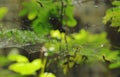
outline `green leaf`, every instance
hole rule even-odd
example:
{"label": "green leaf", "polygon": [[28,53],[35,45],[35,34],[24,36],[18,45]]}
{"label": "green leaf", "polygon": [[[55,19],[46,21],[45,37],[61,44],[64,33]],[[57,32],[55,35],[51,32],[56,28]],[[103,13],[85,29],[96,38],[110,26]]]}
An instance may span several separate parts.
{"label": "green leaf", "polygon": [[56,77],[53,73],[49,73],[46,72],[42,74],[38,77]]}
{"label": "green leaf", "polygon": [[37,70],[41,68],[42,67],[42,63],[40,59],[36,59],[31,62],[31,63],[33,66],[32,67]]}
{"label": "green leaf", "polygon": [[9,69],[13,71],[21,74],[22,75],[27,75],[36,74],[34,73],[42,67],[41,59],[40,61],[40,59],[36,59],[30,63],[26,62],[28,63],[22,62],[18,63],[20,62],[16,63],[15,63],[9,66]]}
{"label": "green leaf", "polygon": [[75,19],[71,18],[73,19],[71,19],[67,21],[66,20],[66,25],[68,25],[70,27],[75,27],[77,23]]}
{"label": "green leaf", "polygon": [[61,38],[61,34],[59,30],[51,30],[50,34],[52,38],[62,39]]}
{"label": "green leaf", "polygon": [[103,23],[107,24],[105,23],[110,22],[111,22],[111,26],[114,27],[120,27],[120,1],[115,1],[111,4],[115,5],[116,5],[116,6],[107,10],[106,14],[103,19]]}
{"label": "green leaf", "polygon": [[32,68],[31,70],[32,67],[30,63],[15,63],[11,65],[10,64],[9,69],[15,72],[19,73],[23,75],[28,75],[36,73],[35,72]]}
{"label": "green leaf", "polygon": [[12,61],[23,62],[29,62],[27,58],[24,56],[16,54],[10,54],[9,56],[8,54],[8,59]]}
{"label": "green leaf", "polygon": [[120,61],[113,63],[109,65],[109,68],[114,69],[120,67]]}
{"label": "green leaf", "polygon": [[65,25],[70,26],[68,27],[72,27],[76,26],[77,23],[75,19],[74,18],[74,12],[73,14],[74,7],[72,6],[73,7],[70,6],[68,7],[66,7],[65,10],[65,17],[63,23]]}
{"label": "green leaf", "polygon": [[77,34],[73,34],[73,37],[77,40],[87,39],[88,35],[88,33],[83,29]]}
{"label": "green leaf", "polygon": [[30,11],[32,12],[28,13],[28,19],[31,20],[35,19],[35,18],[37,15],[37,11]]}
{"label": "green leaf", "polygon": [[23,16],[27,14],[28,13],[28,9],[25,8],[21,10],[19,14],[19,16]]}
{"label": "green leaf", "polygon": [[1,7],[0,10],[0,19],[2,19],[8,11],[9,10],[5,7]]}

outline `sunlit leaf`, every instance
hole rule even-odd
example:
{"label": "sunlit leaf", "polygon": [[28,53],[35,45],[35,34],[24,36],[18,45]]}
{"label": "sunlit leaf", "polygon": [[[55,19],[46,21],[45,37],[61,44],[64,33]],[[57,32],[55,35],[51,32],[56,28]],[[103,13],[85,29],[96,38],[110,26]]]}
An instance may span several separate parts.
{"label": "sunlit leaf", "polygon": [[53,73],[49,73],[46,72],[42,74],[38,77],[56,77]]}
{"label": "sunlit leaf", "polygon": [[81,33],[75,34],[73,34],[73,36],[77,41],[77,39],[80,40],[85,39],[88,35],[88,33],[83,29],[79,32]]}
{"label": "sunlit leaf", "polygon": [[0,7],[0,19],[2,19],[8,11],[9,10],[5,7]]}
{"label": "sunlit leaf", "polygon": [[31,62],[31,63],[33,66],[32,67],[37,70],[41,68],[42,67],[42,63],[40,59],[36,59]]}
{"label": "sunlit leaf", "polygon": [[82,59],[82,55],[78,54],[77,54],[74,59],[75,62],[79,64],[80,62],[81,64]]}
{"label": "sunlit leaf", "polygon": [[28,18],[29,20],[33,20],[37,15],[37,12],[35,11],[33,11],[28,14]]}
{"label": "sunlit leaf", "polygon": [[120,27],[120,1],[113,1],[112,4],[115,5],[116,5],[116,6],[107,10],[106,14],[103,19],[103,23],[107,24],[107,22],[111,22],[111,26],[114,27]]}
{"label": "sunlit leaf", "polygon": [[32,67],[30,63],[16,63],[11,65],[10,64],[9,69],[15,72],[19,73],[23,75],[28,75],[36,73],[35,72],[35,71]]}
{"label": "sunlit leaf", "polygon": [[35,72],[41,68],[42,64],[40,59],[36,59],[30,63],[29,62],[25,63],[26,62],[21,62],[15,63],[9,66],[9,69],[13,71],[21,74],[22,75],[28,75],[35,74]]}
{"label": "sunlit leaf", "polygon": [[59,30],[52,30],[50,33],[51,37],[61,39],[61,34]]}
{"label": "sunlit leaf", "polygon": [[67,26],[68,25],[70,27],[75,27],[77,23],[75,19],[74,20],[73,18],[65,22]]}
{"label": "sunlit leaf", "polygon": [[12,61],[23,62],[29,62],[27,58],[24,56],[16,54],[10,54],[9,56],[8,54],[8,59]]}
{"label": "sunlit leaf", "polygon": [[68,26],[71,27],[75,27],[77,23],[75,19],[74,18],[74,13],[70,11],[73,11],[74,9],[74,7],[68,6],[70,7],[66,7],[65,10],[65,14],[66,14],[64,19],[63,20],[63,24]]}

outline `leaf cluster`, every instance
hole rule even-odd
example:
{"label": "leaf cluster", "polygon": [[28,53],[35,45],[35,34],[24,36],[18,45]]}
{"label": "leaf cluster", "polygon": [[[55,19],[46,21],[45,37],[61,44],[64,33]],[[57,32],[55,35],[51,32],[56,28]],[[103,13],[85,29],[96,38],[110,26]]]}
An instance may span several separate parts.
{"label": "leaf cluster", "polygon": [[[31,62],[29,62],[28,58],[27,58],[24,56],[17,54],[10,54],[9,53],[8,58],[10,61],[14,61],[17,63],[14,63],[9,66],[9,70],[11,70],[17,73],[20,73],[22,75],[36,75],[36,71],[42,69],[44,70],[44,62],[40,59],[36,59]],[[40,73],[39,77],[47,77],[45,76],[50,77],[56,77],[54,74],[45,72],[44,71]]]}
{"label": "leaf cluster", "polygon": [[[103,56],[105,56],[105,58],[111,62],[115,62],[118,61],[119,57],[118,54],[119,54],[118,52],[120,51],[113,51],[109,49],[110,47],[109,41],[106,38],[106,34],[105,32],[98,34],[92,34],[84,30],[80,30],[80,32],[79,33],[75,33],[68,35],[70,36],[63,34],[65,33],[61,33],[57,30],[53,30],[55,31],[51,31],[51,37],[55,39],[53,39],[52,38],[50,42],[46,42],[45,46],[46,46],[49,55],[57,53],[55,54],[57,54],[61,57],[59,57],[60,60],[56,59],[61,63],[58,63],[59,65],[63,67],[64,72],[66,72],[68,64],[70,68],[74,66],[74,64],[80,64],[85,62],[88,63],[93,63],[97,61],[102,61],[104,62]],[[110,68],[115,67],[112,65],[110,65]],[[120,65],[116,65],[116,67],[118,66]],[[66,42],[67,39],[67,44]]]}
{"label": "leaf cluster", "polygon": [[[54,17],[58,19],[59,20],[58,22],[62,23],[67,26],[71,26],[71,27],[76,25],[76,22],[73,15],[74,6],[72,4],[72,0],[63,0],[63,1],[57,0],[54,1],[54,0],[45,1],[41,0],[32,0],[28,2],[24,2],[23,4],[23,8],[20,13],[19,15],[22,16],[28,15],[27,16],[29,20],[35,20],[32,23],[32,27],[37,34],[45,34],[49,33],[49,32],[52,28],[52,24],[50,24],[50,18],[51,20],[53,16]],[[61,22],[61,15],[63,19]],[[64,3],[62,5],[61,1]],[[56,26],[58,25],[53,25]],[[59,26],[61,26],[60,24]]]}
{"label": "leaf cluster", "polygon": [[111,26],[114,27],[120,27],[120,1],[113,1],[112,4],[114,7],[107,10],[105,17],[104,16],[103,21],[106,25],[107,22],[111,22]]}

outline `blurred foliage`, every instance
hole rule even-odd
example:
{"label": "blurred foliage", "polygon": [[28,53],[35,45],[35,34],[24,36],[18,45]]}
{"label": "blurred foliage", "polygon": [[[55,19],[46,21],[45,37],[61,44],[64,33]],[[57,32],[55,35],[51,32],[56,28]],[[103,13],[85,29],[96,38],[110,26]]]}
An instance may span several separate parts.
{"label": "blurred foliage", "polygon": [[[118,31],[120,31],[120,1],[118,0],[116,0],[112,2],[113,7],[107,10],[105,17],[104,16],[103,21],[106,25],[109,21],[111,24],[110,26],[114,27],[118,27]],[[114,58],[115,60],[110,64],[109,68],[115,69],[113,68],[119,68],[120,66],[120,60],[119,62],[120,58],[120,57],[118,57],[114,54],[118,54],[119,51],[118,49],[118,52],[116,52],[112,53],[112,54],[108,52],[103,52],[108,54],[113,56],[108,56],[108,59]],[[116,38],[117,38],[117,37],[116,36]]]}
{"label": "blurred foliage", "polygon": [[22,75],[30,75],[35,74],[36,71],[40,69],[41,65],[41,61],[38,59],[31,62],[32,63],[28,63],[26,62],[27,63],[22,62],[18,63],[15,63],[9,66],[9,69],[21,74]]}
{"label": "blurred foliage", "polygon": [[10,62],[7,57],[6,57],[2,55],[0,55],[0,67],[2,67],[8,65]]}
{"label": "blurred foliage", "polygon": [[[85,62],[87,63],[91,63],[97,61],[102,61],[106,62],[106,60],[112,62],[109,67],[111,68],[115,68],[120,67],[119,57],[118,55],[119,50],[114,51],[110,50],[110,46],[109,42],[106,38],[106,33],[104,32],[97,34],[93,34],[83,29],[82,29],[77,33],[73,33],[68,35],[64,33],[61,33],[60,30],[53,30],[52,28],[52,24],[50,24],[50,19],[53,17],[57,18],[60,23],[62,23],[62,27],[64,25],[70,27],[74,27],[77,23],[74,18],[73,13],[74,8],[72,4],[72,0],[46,0],[31,0],[28,2],[23,2],[23,8],[19,14],[21,16],[23,16],[27,15],[28,19],[33,21],[32,22],[31,26],[33,29],[33,31],[25,30],[19,30],[15,29],[4,31],[6,30],[1,30],[0,33],[0,38],[3,42],[6,38],[7,39],[21,45],[23,45],[27,43],[31,44],[44,42],[44,47],[46,48],[46,52],[44,53],[45,58],[44,60],[40,59],[36,59],[31,62],[24,56],[13,54],[9,54],[7,58],[3,56],[0,56],[0,64],[2,61],[2,65],[6,65],[8,61],[16,62],[9,66],[9,69],[22,75],[36,75],[36,71],[41,70],[39,77],[55,77],[55,75],[54,74],[45,72],[45,65],[48,65],[56,60],[59,67],[63,68],[63,72],[65,73],[76,64],[81,64]],[[108,21],[112,21],[112,26],[119,26],[119,17],[119,1],[115,2],[112,3],[117,7],[115,7],[109,10],[104,18],[104,23],[107,23]],[[50,57],[51,56],[55,56],[55,58],[50,58],[50,59],[46,64],[46,57]]]}
{"label": "blurred foliage", "polygon": [[29,75],[33,75],[36,76],[36,71],[40,70],[41,68],[41,72],[39,76],[40,77],[56,77],[54,74],[50,73],[44,72],[45,67],[43,66],[45,66],[45,62],[44,61],[46,60],[42,61],[41,59],[35,59],[31,62],[28,61],[27,57],[17,54],[9,54],[8,57],[9,60],[12,61],[16,61],[16,63],[11,64],[9,67],[9,69],[17,73],[20,73],[22,75],[27,75],[25,76]]}
{"label": "blurred foliage", "polygon": [[[76,47],[76,48],[80,48],[81,51],[82,48],[85,49],[90,47],[92,49],[93,46],[93,49],[100,47],[101,48],[105,46],[106,48],[107,44],[109,44],[107,39],[106,38],[106,33],[102,32],[104,33],[98,34],[92,34],[88,32],[83,29],[78,33],[74,33],[69,35],[68,36],[63,33],[61,33],[57,30],[52,30],[51,33],[51,37],[55,39],[51,39],[51,42],[46,43],[47,47],[49,47],[50,47],[50,48],[47,49],[50,49],[51,47],[50,46],[50,45],[48,45],[53,43],[53,45],[51,45],[52,46],[58,46],[54,44],[56,44],[59,43],[60,45],[60,41],[57,41],[58,39],[61,40],[63,45],[67,44],[65,42],[64,36],[65,38],[66,36],[67,43],[70,50]],[[54,49],[55,49],[57,48],[52,48]],[[65,47],[67,46],[62,46]],[[57,50],[59,50],[58,48]],[[85,47],[87,48],[84,48]]]}
{"label": "blurred foliage", "polygon": [[[106,38],[106,34],[105,32],[98,34],[93,34],[88,32],[83,29],[78,33],[74,33],[69,35],[65,35],[64,33],[61,33],[57,30],[55,30],[51,31],[51,36],[52,38],[50,42],[46,42],[45,46],[46,46],[49,55],[57,53],[60,57],[58,61],[58,65],[63,68],[64,73],[66,73],[68,69],[68,65],[70,69],[71,68],[75,65],[73,64],[80,64],[85,62],[88,63],[92,63],[97,61],[101,61],[106,62],[106,59],[112,63],[115,63],[113,67],[113,64],[109,64],[111,65],[108,67],[112,68],[115,66],[119,66],[119,64],[115,62],[119,62],[119,50],[113,51],[114,50],[110,50],[110,46],[109,42]],[[105,59],[102,57],[105,56]],[[66,42],[67,39],[67,44]],[[66,40],[65,38],[66,36]],[[60,40],[62,41],[59,41]]]}
{"label": "blurred foliage", "polygon": [[[53,17],[58,19],[60,23],[61,22],[62,23],[63,22],[64,25],[68,26],[73,27],[75,26],[77,22],[75,21],[73,13],[74,7],[72,4],[72,0],[63,0],[63,3],[62,5],[61,2],[62,0],[54,0],[56,1],[52,0],[47,1],[39,0],[32,0],[28,2],[24,2],[23,5],[24,8],[21,11],[19,15],[22,16],[28,15],[27,16],[29,20],[34,20],[32,24],[32,27],[37,34],[45,34],[49,32],[51,30],[52,26],[50,23],[50,19],[54,18]],[[61,21],[61,17],[63,17],[63,21],[62,22]],[[54,22],[58,23],[55,21],[54,21]],[[59,26],[61,26],[60,24]],[[61,8],[62,7],[64,8]]]}
{"label": "blurred foliage", "polygon": [[[61,10],[62,4],[61,6],[61,1],[57,0],[59,1],[48,0],[50,1],[36,0],[29,0],[31,1],[24,2],[22,3],[23,7],[24,8],[20,11],[19,16],[22,16],[20,17],[27,15],[29,20],[32,20],[33,21],[31,25],[31,26],[33,29],[33,31],[24,31],[15,29],[11,30],[1,30],[0,33],[0,39],[3,40],[7,40],[7,39],[11,41],[12,41],[17,44],[24,45],[29,43],[30,44],[39,43],[47,41],[45,36],[49,34],[49,33],[52,28],[52,24],[50,24],[50,19],[52,19],[52,17],[56,17],[59,21],[60,22],[62,23],[60,19],[61,19],[61,14],[62,14]],[[65,26],[75,26],[76,24],[76,22],[74,18],[73,13],[74,8],[72,4],[72,0],[64,0],[63,3],[64,3],[63,8],[64,13],[63,17],[63,21]],[[4,8],[3,8],[4,10],[6,9]],[[72,25],[67,25],[70,24]],[[58,25],[61,26],[63,25]],[[1,13],[2,15],[2,12]]]}
{"label": "blurred foliage", "polygon": [[42,74],[38,77],[56,77],[54,74],[45,72],[45,73]]}
{"label": "blurred foliage", "polygon": [[113,1],[112,4],[114,7],[107,10],[106,14],[103,20],[103,21],[106,25],[107,22],[111,22],[111,26],[114,27],[119,27],[119,31],[120,29],[120,1]]}
{"label": "blurred foliage", "polygon": [[0,31],[0,39],[3,40],[8,40],[14,42],[16,44],[22,45],[27,44],[41,43],[47,40],[44,39],[46,38],[42,36],[38,36],[35,32],[31,31],[24,31],[15,29],[11,29],[11,30]]}
{"label": "blurred foliage", "polygon": [[117,60],[110,64],[109,67],[109,68],[113,69],[118,68],[120,67],[120,58],[117,58]]}
{"label": "blurred foliage", "polygon": [[0,76],[3,77],[27,77],[25,76],[11,72],[12,71],[8,70],[1,69],[0,72]]}
{"label": "blurred foliage", "polygon": [[3,18],[8,11],[9,10],[5,7],[0,7],[0,20]]}
{"label": "blurred foliage", "polygon": [[9,54],[8,57],[9,60],[19,62],[29,62],[29,61],[25,56],[14,54]]}

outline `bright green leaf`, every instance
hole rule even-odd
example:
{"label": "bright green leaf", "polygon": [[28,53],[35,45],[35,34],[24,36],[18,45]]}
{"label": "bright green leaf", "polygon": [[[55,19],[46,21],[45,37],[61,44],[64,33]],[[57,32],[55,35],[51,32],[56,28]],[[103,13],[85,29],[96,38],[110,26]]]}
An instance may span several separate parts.
{"label": "bright green leaf", "polygon": [[34,74],[36,70],[31,67],[33,66],[29,63],[15,63],[11,65],[10,64],[9,69],[15,72],[19,73],[23,75],[29,75]]}
{"label": "bright green leaf", "polygon": [[0,10],[0,19],[2,19],[8,11],[9,10],[5,7],[1,7]]}
{"label": "bright green leaf", "polygon": [[77,23],[75,19],[71,19],[67,21],[66,20],[66,25],[70,27],[75,27]]}
{"label": "bright green leaf", "polygon": [[53,73],[49,73],[46,72],[42,74],[38,77],[56,77]]}
{"label": "bright green leaf", "polygon": [[21,74],[22,75],[27,75],[36,74],[34,73],[42,67],[41,60],[40,59],[36,59],[30,63],[29,62],[25,63],[27,62],[21,62],[15,63],[9,66],[9,69],[13,71]]}
{"label": "bright green leaf", "polygon": [[16,54],[10,54],[9,56],[8,54],[8,59],[12,61],[23,62],[29,62],[27,58],[24,56]]}
{"label": "bright green leaf", "polygon": [[28,18],[29,20],[33,20],[37,15],[37,12],[35,11],[31,11],[33,12],[28,13]]}
{"label": "bright green leaf", "polygon": [[31,62],[33,68],[37,70],[41,68],[42,67],[42,63],[40,59],[36,59]]}
{"label": "bright green leaf", "polygon": [[61,34],[59,30],[51,30],[50,34],[51,36],[51,37],[59,39],[61,39]]}

